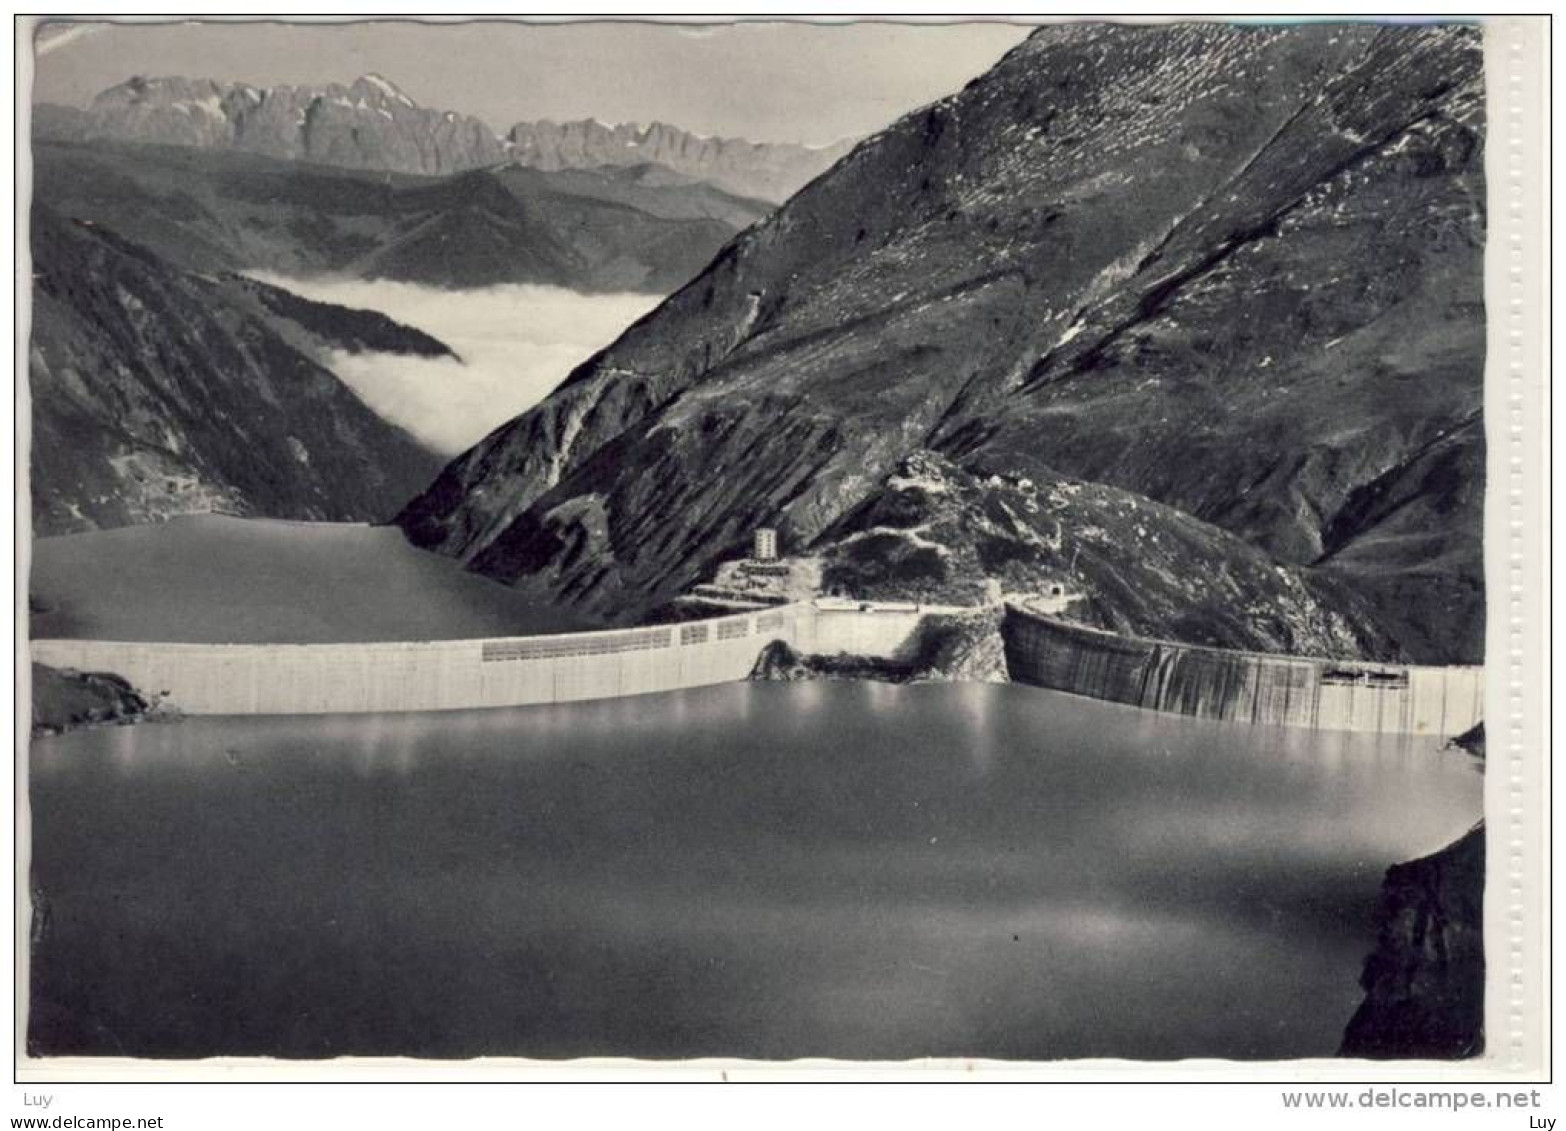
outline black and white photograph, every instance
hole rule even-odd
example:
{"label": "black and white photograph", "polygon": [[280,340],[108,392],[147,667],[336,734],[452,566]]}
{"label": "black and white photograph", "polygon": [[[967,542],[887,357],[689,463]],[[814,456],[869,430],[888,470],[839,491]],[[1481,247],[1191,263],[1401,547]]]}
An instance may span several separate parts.
{"label": "black and white photograph", "polygon": [[26,28],[25,333],[18,512],[26,543],[19,930],[19,1057],[31,1063],[408,1060],[1059,1064],[1073,1061],[1477,1065],[1500,1053],[1487,893],[1487,624],[1497,615],[1484,524],[1497,422],[1485,409],[1495,132],[1483,21],[1446,19],[786,20],[36,20]]}

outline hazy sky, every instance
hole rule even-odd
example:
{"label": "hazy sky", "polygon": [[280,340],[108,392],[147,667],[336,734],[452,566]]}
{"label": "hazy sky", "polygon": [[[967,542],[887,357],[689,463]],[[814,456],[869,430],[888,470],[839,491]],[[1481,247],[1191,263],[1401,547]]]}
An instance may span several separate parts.
{"label": "hazy sky", "polygon": [[951,25],[762,23],[719,25],[583,22],[553,25],[494,22],[433,25],[398,21],[350,24],[219,23],[46,25],[39,34],[34,99],[83,106],[99,91],[138,74],[241,80],[257,85],[342,83],[368,72],[381,73],[421,104],[478,115],[499,132],[520,120],[598,118],[607,122],[662,120],[700,133],[818,144],[874,131],[909,110],[952,92],[982,72],[1025,36],[1029,28],[1015,24],[969,23]]}

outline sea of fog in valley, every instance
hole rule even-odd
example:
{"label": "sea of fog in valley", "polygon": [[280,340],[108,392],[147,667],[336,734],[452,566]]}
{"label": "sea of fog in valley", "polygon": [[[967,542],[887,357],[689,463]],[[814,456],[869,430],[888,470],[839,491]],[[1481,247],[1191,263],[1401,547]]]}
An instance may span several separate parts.
{"label": "sea of fog in valley", "polygon": [[613,341],[624,329],[663,300],[661,295],[633,293],[585,294],[553,286],[518,284],[471,290],[453,290],[385,280],[303,279],[256,271],[252,277],[315,301],[374,311],[437,337],[461,359],[416,357],[372,352],[330,351],[324,362],[378,414],[407,430],[442,455],[456,455],[502,423],[539,402],[579,363]]}

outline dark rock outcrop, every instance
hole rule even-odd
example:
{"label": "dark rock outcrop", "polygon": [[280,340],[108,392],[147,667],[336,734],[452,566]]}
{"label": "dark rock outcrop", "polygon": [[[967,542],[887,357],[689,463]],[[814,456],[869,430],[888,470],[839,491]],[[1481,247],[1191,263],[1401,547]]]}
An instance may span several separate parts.
{"label": "dark rock outcrop", "polygon": [[802,654],[783,641],[772,641],[761,652],[749,678],[754,681],[794,682],[817,679],[866,679],[898,683],[921,682],[964,682],[1009,683],[999,610],[985,609],[972,613],[928,615],[907,645],[890,658],[847,654]]}
{"label": "dark rock outcrop", "polygon": [[86,726],[135,722],[147,714],[151,704],[120,676],[106,673],[82,672],[33,663],[31,667],[31,732],[34,737],[53,735]]}
{"label": "dark rock outcrop", "polygon": [[1449,745],[1462,749],[1477,758],[1483,760],[1486,756],[1485,723],[1481,721],[1468,731],[1451,739]]}
{"label": "dark rock outcrop", "polygon": [[911,681],[914,673],[911,665],[881,658],[844,654],[829,655],[800,653],[784,641],[774,640],[763,648],[748,678],[753,681],[770,682],[800,682],[820,679],[871,680],[902,683]]}
{"label": "dark rock outcrop", "polygon": [[438,459],[404,432],[381,419],[313,356],[312,343],[426,351],[441,344],[378,316],[294,300],[242,280],[180,270],[147,250],[98,228],[64,218],[40,204],[34,210],[31,234],[34,281],[29,357],[33,531],[43,535],[118,526],[213,510],[299,519],[382,520],[438,466]]}
{"label": "dark rock outcrop", "polygon": [[1483,823],[1439,853],[1388,869],[1377,911],[1378,943],[1365,965],[1361,981],[1367,997],[1348,1025],[1339,1056],[1369,1059],[1453,1059],[1477,1056],[1483,1051],[1485,970],[1483,946],[1483,900],[1485,873],[1485,837]]}
{"label": "dark rock outcrop", "polygon": [[[866,142],[721,253],[700,276],[567,378],[552,396],[457,459],[397,520],[416,543],[462,558],[474,569],[608,620],[632,620],[703,578],[759,525],[777,526],[787,552],[808,550],[873,494],[910,452],[931,448],[974,475],[1084,484],[1194,521],[1161,593],[1209,581],[1230,592],[1220,604],[1190,606],[1180,638],[1222,639],[1268,613],[1280,587],[1313,570],[1311,590],[1282,619],[1340,618],[1323,632],[1360,650],[1425,663],[1478,662],[1483,608],[1477,500],[1482,496],[1484,129],[1481,33],[1475,27],[1127,25],[1081,23],[1042,28],[964,91],[905,118]],[[1277,578],[1260,588],[1225,578],[1247,554]],[[1131,588],[1099,601],[1105,620],[1140,617]],[[1061,535],[1087,545],[1084,527]]]}
{"label": "dark rock outcrop", "polygon": [[916,638],[919,654],[920,672],[918,679],[922,682],[955,682],[1006,683],[1010,680],[1001,628],[1001,610],[988,608],[971,614],[937,614],[926,617]]}

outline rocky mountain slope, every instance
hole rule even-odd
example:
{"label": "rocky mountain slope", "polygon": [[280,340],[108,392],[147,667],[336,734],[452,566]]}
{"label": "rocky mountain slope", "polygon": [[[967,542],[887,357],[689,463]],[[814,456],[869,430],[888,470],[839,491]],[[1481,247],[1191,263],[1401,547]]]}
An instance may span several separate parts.
{"label": "rocky mountain slope", "polygon": [[[630,619],[703,576],[759,523],[779,527],[786,551],[808,550],[872,497],[909,453],[929,448],[974,476],[1098,484],[1110,499],[1164,507],[1161,539],[1198,522],[1159,565],[1173,576],[1165,595],[1203,578],[1236,578],[1220,609],[1192,606],[1184,633],[1229,638],[1218,618],[1274,601],[1276,586],[1244,581],[1267,573],[1306,582],[1359,648],[1429,662],[1476,661],[1482,644],[1482,568],[1477,553],[1482,460],[1483,52],[1478,28],[1335,25],[1264,27],[1192,23],[1153,27],[1080,23],[1042,28],[961,93],[900,119],[729,246],[704,273],[571,375],[552,396],[457,459],[398,519],[413,540],[604,619]],[[1093,521],[1083,513],[1061,527],[1061,557],[1091,555]],[[1133,594],[1105,598],[1102,612],[1136,621]],[[1144,553],[1141,542],[1108,551],[1128,560]]]}
{"label": "rocky mountain slope", "polygon": [[244,154],[187,148],[42,142],[34,147],[36,194],[61,213],[113,231],[184,267],[204,271],[270,270],[287,275],[341,274],[450,287],[471,287],[505,283],[544,283],[585,291],[669,292],[691,278],[737,231],[767,214],[766,204],[733,196],[704,184],[674,180],[637,168],[552,174],[522,169],[477,171],[439,179],[355,172]]}
{"label": "rocky mountain slope", "polygon": [[33,115],[35,136],[49,140],[98,141],[229,150],[353,169],[436,176],[513,164],[550,171],[656,164],[740,195],[779,203],[846,153],[849,142],[820,147],[705,137],[663,123],[607,125],[594,121],[516,123],[503,138],[479,118],[421,106],[384,77],[369,73],[345,85],[264,87],[181,77],[134,77],[97,95],[87,108],[40,104]]}
{"label": "rocky mountain slope", "polygon": [[[933,604],[976,604],[986,600],[985,583],[997,583],[1002,593],[1041,594],[1057,582],[1082,599],[1072,606],[1072,617],[1117,632],[1248,650],[1348,656],[1388,653],[1393,645],[1352,591],[1308,568],[1282,565],[1241,538],[1176,509],[1119,488],[1052,475],[1040,480],[991,474],[982,478],[930,453],[917,453],[900,465],[874,493],[826,530],[813,549],[822,556],[824,587],[870,599],[914,599]],[[1192,570],[1198,561],[1222,568]]]}
{"label": "rocky mountain slope", "polygon": [[446,351],[442,343],[374,313],[323,306],[245,279],[184,271],[114,234],[35,205],[31,229],[34,281],[29,353],[33,531],[44,535],[130,524],[214,509],[298,519],[381,520],[435,471],[440,461],[407,434],[383,421],[314,358],[323,347],[432,355]]}

